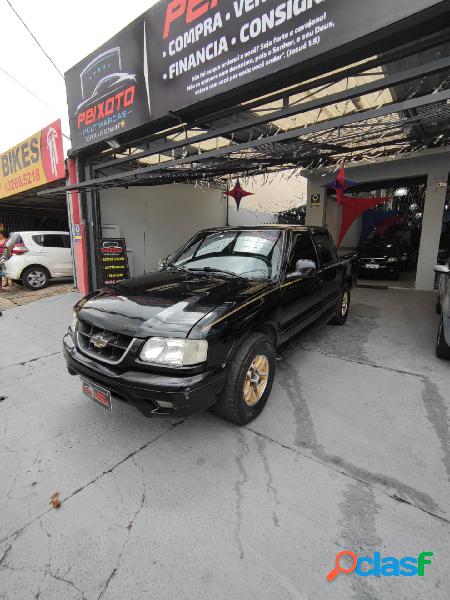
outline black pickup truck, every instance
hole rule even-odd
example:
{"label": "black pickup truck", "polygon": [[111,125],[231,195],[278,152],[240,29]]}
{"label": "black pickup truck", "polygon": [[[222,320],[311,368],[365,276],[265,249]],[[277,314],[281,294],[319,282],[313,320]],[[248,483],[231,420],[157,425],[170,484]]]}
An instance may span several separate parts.
{"label": "black pickup truck", "polygon": [[111,410],[111,397],[131,402],[146,416],[165,415],[182,416],[208,408],[235,424],[244,425],[259,415],[268,400],[275,374],[277,348],[314,321],[325,319],[337,325],[344,325],[348,315],[351,289],[356,275],[358,261],[351,255],[338,259],[335,244],[326,229],[315,227],[269,225],[260,227],[218,228],[200,232],[172,257],[162,261],[160,271],[128,280],[110,288],[91,293],[75,305],[72,324],[64,340],[64,351],[69,373],[82,376],[82,392]]}

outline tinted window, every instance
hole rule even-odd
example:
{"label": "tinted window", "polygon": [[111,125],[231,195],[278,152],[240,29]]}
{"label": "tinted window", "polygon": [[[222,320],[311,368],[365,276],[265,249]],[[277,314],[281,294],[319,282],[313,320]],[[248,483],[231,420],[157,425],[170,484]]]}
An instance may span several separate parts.
{"label": "tinted window", "polygon": [[33,236],[33,241],[39,245],[44,247],[53,248],[61,248],[68,247],[65,242],[65,238],[69,236],[65,236],[54,234],[46,234],[44,235],[37,235]]}
{"label": "tinted window", "polygon": [[312,261],[317,265],[317,255],[309,234],[303,233],[295,235],[294,241],[287,273],[294,273],[296,270],[296,263],[300,260],[308,260]]}
{"label": "tinted window", "polygon": [[317,233],[313,234],[313,238],[316,245],[320,263],[321,266],[326,266],[335,262],[336,260],[336,255],[334,243],[331,240],[327,234]]}

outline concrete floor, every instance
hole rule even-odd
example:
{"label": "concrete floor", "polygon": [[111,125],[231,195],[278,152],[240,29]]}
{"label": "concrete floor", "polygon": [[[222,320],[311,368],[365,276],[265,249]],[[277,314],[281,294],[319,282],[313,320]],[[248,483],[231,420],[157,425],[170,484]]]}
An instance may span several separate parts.
{"label": "concrete floor", "polygon": [[[295,599],[449,599],[450,582],[450,452],[449,439],[450,365],[433,357],[437,321],[433,294],[408,291],[359,289],[354,292],[351,316],[345,328],[326,327],[306,332],[284,352],[270,401],[260,418],[241,430],[203,412],[180,423],[167,420],[146,420],[131,407],[117,402],[111,415],[81,395],[79,381],[66,374],[61,353],[61,337],[68,324],[75,294],[55,297],[6,311],[0,321],[2,348],[0,355],[0,438],[0,600],[57,599],[193,599],[200,600]],[[435,553],[423,577],[361,577],[341,574],[332,584],[325,581],[337,552],[346,549],[369,555],[378,549],[384,556],[416,555],[423,550]],[[48,505],[52,493],[59,492],[63,503],[57,511]]]}
{"label": "concrete floor", "polygon": [[375,274],[371,277],[364,278],[358,277],[358,283],[360,286],[381,287],[415,289],[416,273],[416,268],[415,268],[405,272],[401,271],[398,280],[386,279],[381,278]]}

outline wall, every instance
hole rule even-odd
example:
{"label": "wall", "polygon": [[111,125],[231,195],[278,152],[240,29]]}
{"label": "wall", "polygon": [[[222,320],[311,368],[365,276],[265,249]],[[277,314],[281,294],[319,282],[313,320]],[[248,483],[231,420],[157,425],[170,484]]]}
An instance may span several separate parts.
{"label": "wall", "polygon": [[[334,216],[327,214],[328,210],[333,211],[333,206],[328,207],[327,196],[327,191],[323,184],[330,182],[330,176],[327,177],[311,175],[307,180],[306,225],[311,226],[327,226],[334,237],[338,235],[334,233],[338,226],[337,223],[337,210]],[[311,199],[313,195],[320,197],[320,204],[317,206],[311,206]],[[326,220],[330,218],[328,222]]]}
{"label": "wall", "polygon": [[[252,196],[243,197],[239,211],[236,210],[236,204],[233,198],[229,198],[229,222],[230,226],[247,225],[254,225],[270,223],[277,223],[277,214],[306,204],[306,179],[299,175],[298,170],[286,170],[281,172],[240,179],[241,186],[247,191],[252,192]],[[229,187],[234,188],[235,179]]]}
{"label": "wall", "polygon": [[447,191],[446,187],[437,187],[438,182],[447,182],[450,168],[450,155],[447,159],[436,161],[429,168],[424,210],[422,224],[422,231],[417,268],[416,284],[416,288],[421,289],[431,289],[434,287],[435,275],[432,269],[437,262],[440,237],[442,229],[443,216]]}
{"label": "wall", "polygon": [[103,225],[119,225],[121,236],[125,238],[132,256],[134,276],[157,269],[159,258],[173,253],[197,231],[209,227],[222,226],[226,225],[226,202],[220,189],[200,189],[190,185],[167,185],[150,187],[134,187],[127,190],[118,188],[105,190],[100,193],[100,204]]}
{"label": "wall", "polygon": [[240,208],[238,212],[234,200],[229,203],[229,226],[254,226],[264,224],[277,223],[277,216],[273,213],[265,212]]}
{"label": "wall", "polygon": [[[240,183],[245,190],[253,193],[255,195],[246,197],[241,201],[241,207],[248,210],[259,211],[267,213],[277,213],[301,206],[306,203],[306,179],[300,175],[298,170],[285,170],[280,172],[257,176],[249,178],[241,178]],[[234,200],[229,200],[235,205]]]}

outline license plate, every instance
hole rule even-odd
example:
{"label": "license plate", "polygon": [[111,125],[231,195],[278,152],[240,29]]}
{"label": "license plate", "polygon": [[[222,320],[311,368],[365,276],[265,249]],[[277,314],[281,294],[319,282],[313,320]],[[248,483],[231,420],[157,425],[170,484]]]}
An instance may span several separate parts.
{"label": "license plate", "polygon": [[82,393],[108,410],[112,412],[111,395],[110,391],[86,379],[82,379]]}
{"label": "license plate", "polygon": [[377,264],[366,264],[365,267],[367,269],[378,269],[381,267]]}

